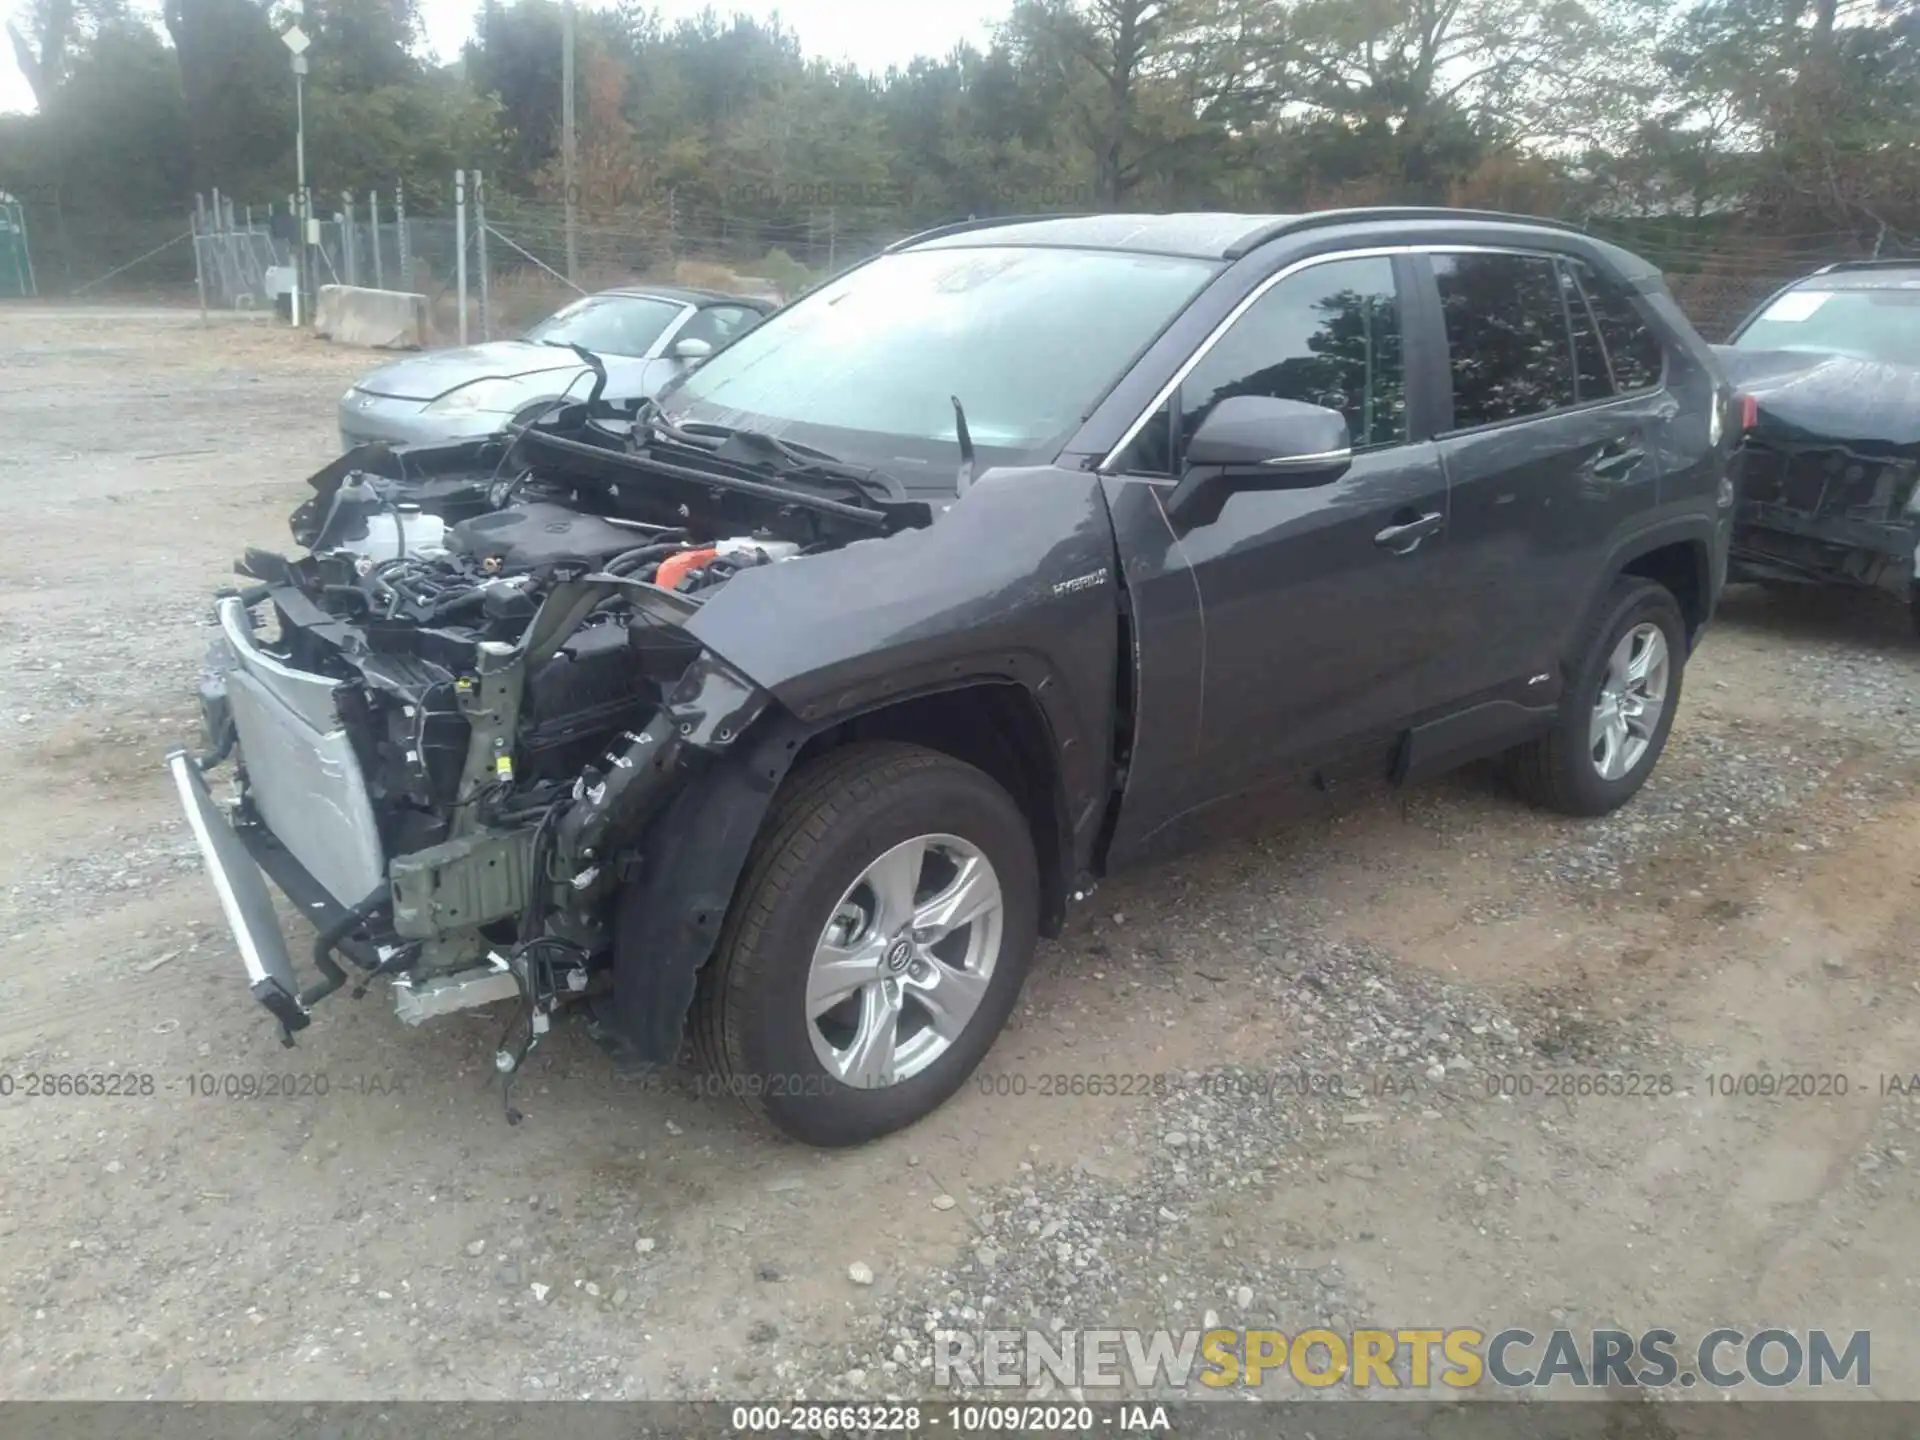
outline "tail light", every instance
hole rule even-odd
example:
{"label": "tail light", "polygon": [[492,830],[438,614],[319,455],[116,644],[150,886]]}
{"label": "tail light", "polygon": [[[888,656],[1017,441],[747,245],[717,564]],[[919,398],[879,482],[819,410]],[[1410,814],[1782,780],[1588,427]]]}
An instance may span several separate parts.
{"label": "tail light", "polygon": [[1743,436],[1755,428],[1758,420],[1758,399],[1752,394],[1742,393],[1736,397],[1739,406],[1740,430]]}

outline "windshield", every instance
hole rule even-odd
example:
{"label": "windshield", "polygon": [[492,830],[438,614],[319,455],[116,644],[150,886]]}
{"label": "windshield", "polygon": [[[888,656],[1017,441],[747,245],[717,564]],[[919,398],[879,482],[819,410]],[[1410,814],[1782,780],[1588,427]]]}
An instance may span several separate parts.
{"label": "windshield", "polygon": [[1788,350],[1836,354],[1862,360],[1920,368],[1920,288],[1823,290],[1816,288],[1795,289],[1777,298],[1733,343],[1736,350]]}
{"label": "windshield", "polygon": [[684,307],[674,302],[637,296],[595,295],[573,302],[527,332],[526,340],[557,344],[576,344],[596,353],[633,357],[644,357]]}
{"label": "windshield", "polygon": [[1139,353],[1215,272],[1209,261],[1112,252],[991,246],[910,251],[886,256],[828,283],[764,323],[680,381],[663,398],[664,407],[681,424],[703,421],[776,433],[901,472],[957,464],[953,396],[963,404],[970,436],[984,456],[1005,460],[1046,456],[1066,439]]}

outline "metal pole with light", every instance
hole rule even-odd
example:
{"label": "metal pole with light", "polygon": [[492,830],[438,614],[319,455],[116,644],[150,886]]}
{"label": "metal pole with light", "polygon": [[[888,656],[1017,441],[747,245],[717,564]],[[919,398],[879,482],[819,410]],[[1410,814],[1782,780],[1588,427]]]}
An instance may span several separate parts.
{"label": "metal pole with light", "polygon": [[296,94],[296,157],[298,210],[296,216],[299,233],[296,253],[295,288],[292,306],[292,319],[295,327],[301,323],[302,299],[307,298],[310,306],[312,268],[309,247],[311,236],[310,199],[307,188],[304,136],[304,80],[309,68],[305,53],[311,42],[297,23],[289,26],[280,36],[291,54]]}

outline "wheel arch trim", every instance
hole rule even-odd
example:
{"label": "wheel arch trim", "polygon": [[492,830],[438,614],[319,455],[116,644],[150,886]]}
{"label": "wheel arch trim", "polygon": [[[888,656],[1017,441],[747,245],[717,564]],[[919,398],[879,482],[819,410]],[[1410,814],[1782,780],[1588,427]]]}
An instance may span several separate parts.
{"label": "wheel arch trim", "polygon": [[1684,596],[1675,596],[1689,625],[1688,650],[1689,655],[1717,607],[1718,587],[1712,559],[1716,536],[1715,520],[1705,515],[1668,519],[1627,534],[1617,541],[1599,572],[1596,583],[1563,646],[1563,664],[1577,666],[1581,657],[1567,654],[1565,649],[1585,633],[1618,577],[1632,572],[1633,565],[1658,551],[1678,545],[1684,546],[1694,567],[1694,579],[1698,589],[1699,615],[1687,615]]}
{"label": "wheel arch trim", "polygon": [[[700,970],[711,958],[773,799],[810,742],[836,729],[916,701],[987,686],[1018,689],[1051,740],[1060,740],[1045,696],[1046,680],[1016,656],[1004,663],[930,667],[948,672],[910,688],[893,688],[822,715],[800,716],[776,702],[668,802],[639,837],[637,863],[615,901],[613,991],[610,1010],[603,1013],[615,1051],[644,1064],[668,1064],[678,1055]],[[1046,777],[1052,835],[1034,833],[1037,851],[1052,847],[1058,859],[1051,878],[1043,857],[1042,933],[1057,932],[1065,892],[1078,880],[1076,837],[1061,767],[1056,758]],[[1082,830],[1098,829],[1099,814]]]}

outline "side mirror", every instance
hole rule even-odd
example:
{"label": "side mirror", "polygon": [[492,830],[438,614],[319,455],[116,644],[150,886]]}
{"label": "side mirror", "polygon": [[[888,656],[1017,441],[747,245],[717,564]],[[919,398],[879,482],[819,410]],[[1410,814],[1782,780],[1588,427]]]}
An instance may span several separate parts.
{"label": "side mirror", "polygon": [[1166,501],[1169,515],[1189,526],[1211,523],[1234,491],[1312,488],[1331,483],[1347,472],[1351,462],[1351,438],[1345,417],[1337,411],[1299,401],[1248,395],[1225,398],[1212,408],[1185,446],[1185,473]]}
{"label": "side mirror", "polygon": [[709,341],[695,337],[686,337],[676,341],[672,346],[669,353],[671,358],[691,362],[703,360],[712,354],[714,347]]}

